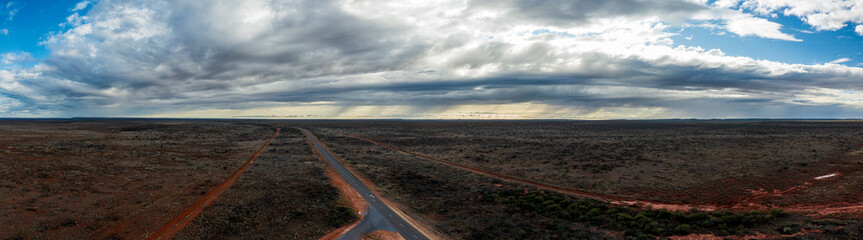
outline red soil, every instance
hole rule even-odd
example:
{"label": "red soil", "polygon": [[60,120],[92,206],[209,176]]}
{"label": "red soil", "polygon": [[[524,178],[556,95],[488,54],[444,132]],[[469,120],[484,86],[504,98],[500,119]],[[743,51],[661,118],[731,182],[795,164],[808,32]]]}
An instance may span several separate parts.
{"label": "red soil", "polygon": [[380,230],[378,230],[362,238],[364,240],[405,240],[402,236],[395,232]]}
{"label": "red soil", "polygon": [[796,237],[805,235],[811,233],[821,233],[822,231],[818,229],[801,229],[801,231],[793,234],[786,234],[770,235],[762,233],[758,233],[754,235],[738,236],[733,235],[731,236],[718,236],[711,234],[693,234],[682,236],[670,236],[669,239],[674,240],[726,240],[724,239],[733,240],[744,240],[767,239],[783,239]]}
{"label": "red soil", "polygon": [[152,203],[152,204],[136,210],[125,217],[117,224],[109,227],[100,231],[96,234],[88,238],[91,240],[100,240],[108,238],[112,235],[119,233],[127,229],[132,225],[136,225],[135,221],[138,216],[154,206],[163,206],[183,195],[192,192],[198,186],[204,183],[204,181],[200,181],[186,188],[182,191],[178,191],[173,194],[165,196]]}
{"label": "red soil", "polygon": [[262,154],[265,149],[275,137],[279,134],[280,130],[278,127],[275,133],[264,143],[262,147],[251,156],[249,160],[233,173],[223,182],[217,186],[201,199],[167,224],[147,238],[148,240],[155,239],[170,239],[180,231],[198,215],[203,211],[204,207],[208,206],[214,202],[218,197],[234,183],[235,183],[241,174],[245,172],[259,155]]}

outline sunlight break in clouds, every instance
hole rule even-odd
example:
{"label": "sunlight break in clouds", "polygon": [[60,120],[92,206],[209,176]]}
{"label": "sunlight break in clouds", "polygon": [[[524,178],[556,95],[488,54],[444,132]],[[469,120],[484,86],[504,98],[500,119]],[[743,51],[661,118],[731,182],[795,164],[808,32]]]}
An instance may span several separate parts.
{"label": "sunlight break in clouds", "polygon": [[4,105],[3,115],[76,116],[108,116],[320,118],[563,118],[584,119],[699,117],[859,117],[863,110],[858,102],[840,100],[848,98],[841,91],[863,91],[863,69],[852,66],[853,57],[822,64],[794,64],[729,54],[721,50],[674,42],[682,26],[728,31],[743,40],[805,43],[773,17],[779,15],[794,16],[819,31],[834,31],[839,24],[861,23],[856,3],[819,6],[775,1],[658,1],[618,0],[570,1],[332,1],[139,1],[107,0],[72,4],[62,31],[47,33],[38,44],[50,51],[49,57],[22,63],[23,53],[4,53],[0,95],[19,103]]}

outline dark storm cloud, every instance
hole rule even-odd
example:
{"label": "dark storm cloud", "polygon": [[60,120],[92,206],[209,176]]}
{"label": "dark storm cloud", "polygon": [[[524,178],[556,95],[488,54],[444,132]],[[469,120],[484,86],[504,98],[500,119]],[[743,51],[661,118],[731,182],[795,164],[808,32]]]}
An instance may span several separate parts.
{"label": "dark storm cloud", "polygon": [[[356,92],[374,93],[385,92],[393,94],[404,93],[406,98],[395,98],[389,105],[407,101],[411,103],[432,102],[436,100],[448,100],[447,104],[460,101],[473,101],[525,102],[532,101],[554,102],[561,99],[568,101],[594,101],[598,99],[613,100],[616,96],[599,93],[595,96],[576,94],[556,94],[552,89],[559,87],[625,87],[680,91],[694,91],[732,89],[739,89],[743,92],[771,92],[782,93],[802,90],[813,87],[831,88],[837,86],[845,86],[844,89],[863,90],[863,86],[851,84],[859,80],[859,76],[848,73],[844,76],[840,73],[821,72],[791,73],[776,75],[767,74],[759,66],[731,68],[727,67],[710,67],[699,64],[688,66],[644,59],[628,58],[622,59],[599,53],[585,54],[584,61],[592,62],[588,70],[582,70],[577,73],[541,73],[529,72],[499,73],[482,78],[462,79],[450,79],[435,81],[384,83],[371,84],[315,87],[302,89],[294,94],[308,93],[308,95],[292,95],[288,101],[297,101],[303,99],[315,99],[314,96],[327,96],[326,99],[342,98],[352,100],[349,102],[362,102],[363,95]],[[261,100],[277,97],[281,92],[261,96]],[[391,99],[367,98],[372,101],[386,102]],[[460,93],[456,95],[447,95],[447,93]],[[632,101],[637,105],[643,101]],[[595,69],[596,64],[603,67]],[[825,77],[810,77],[821,75]]]}
{"label": "dark storm cloud", "polygon": [[200,18],[195,16],[212,16],[218,12],[215,5],[205,2],[192,1],[174,4],[173,13],[170,18],[171,26],[179,43],[186,47],[186,53],[193,61],[202,63],[204,74],[196,77],[207,79],[234,79],[252,75],[261,75],[266,82],[266,76],[275,75],[281,78],[292,78],[296,79],[314,77],[325,75],[337,75],[384,71],[392,69],[400,69],[428,47],[424,43],[404,34],[406,28],[393,23],[377,22],[356,17],[342,12],[334,1],[299,1],[282,4],[273,4],[273,10],[289,15],[282,17],[273,17],[267,30],[248,38],[222,41],[218,34],[225,33],[217,19]]}
{"label": "dark storm cloud", "polygon": [[707,6],[690,2],[674,0],[666,1],[634,0],[581,0],[577,1],[559,0],[524,0],[506,1],[484,0],[473,0],[468,3],[473,9],[505,9],[509,11],[510,20],[537,23],[538,22],[561,26],[582,24],[591,20],[601,18],[627,17],[662,16],[668,21],[680,21],[700,11],[708,10]]}
{"label": "dark storm cloud", "polygon": [[[228,83],[244,77],[253,77],[245,84],[323,76],[383,71],[402,68],[426,48],[424,42],[402,37],[404,28],[393,24],[370,21],[343,13],[330,1],[302,1],[286,3],[273,2],[263,7],[284,15],[267,17],[260,25],[245,26],[237,23],[242,16],[219,16],[228,10],[225,5],[209,2],[191,1],[187,2],[173,2],[166,6],[142,6],[151,8],[165,7],[166,12],[154,12],[136,19],[104,12],[104,20],[123,20],[118,26],[94,27],[98,33],[85,36],[111,52],[98,52],[97,57],[53,55],[46,62],[57,68],[56,75],[103,88],[114,86],[138,88],[175,88],[177,84],[193,80],[206,86],[193,86],[193,90],[225,89],[233,85]],[[146,28],[159,33],[144,39],[111,39],[110,33],[147,34],[139,32],[142,24],[152,24]],[[96,54],[88,49],[89,45],[62,42],[56,45],[48,44],[55,52],[74,50],[84,53]],[[111,5],[101,4],[93,10],[98,15],[103,11],[117,11]],[[257,32],[248,28],[260,28]]]}
{"label": "dark storm cloud", "polygon": [[[127,91],[125,98],[134,100],[161,99],[194,99],[191,93],[229,91],[245,86],[325,76],[337,76],[402,69],[428,50],[429,44],[404,32],[410,30],[399,23],[374,21],[347,14],[333,1],[264,1],[255,6],[231,1],[196,1],[146,2],[102,1],[90,11],[90,22],[64,33],[52,36],[45,44],[54,54],[43,62],[51,70],[43,71],[41,79],[25,82],[46,96],[65,96],[67,102],[77,102],[68,110],[74,112],[123,101],[100,91],[114,89]],[[56,84],[67,80],[73,84]],[[257,18],[261,21],[243,22]]]}

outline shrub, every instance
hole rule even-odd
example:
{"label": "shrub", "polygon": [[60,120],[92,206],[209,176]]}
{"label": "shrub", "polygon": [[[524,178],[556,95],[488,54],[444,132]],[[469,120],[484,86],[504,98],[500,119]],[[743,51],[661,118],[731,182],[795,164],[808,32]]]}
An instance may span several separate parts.
{"label": "shrub", "polygon": [[707,213],[703,212],[697,212],[699,213],[694,213],[688,214],[684,217],[684,221],[692,223],[693,222],[701,221],[709,219],[710,217]]}
{"label": "shrub", "polygon": [[663,234],[665,230],[663,228],[659,227],[655,227],[650,230],[650,232],[651,234],[656,235],[661,235]]}
{"label": "shrub", "polygon": [[792,234],[796,232],[798,230],[791,226],[787,226],[780,229],[783,234]]}
{"label": "shrub", "polygon": [[770,211],[770,215],[775,216],[773,217],[779,218],[787,216],[787,213],[783,212],[785,211],[781,209],[771,209]]}
{"label": "shrub", "polygon": [[595,217],[600,215],[602,211],[598,208],[591,208],[587,213],[587,215],[591,217]]}
{"label": "shrub", "polygon": [[636,219],[632,216],[626,213],[618,213],[617,216],[618,221],[630,222],[635,220]]}
{"label": "shrub", "polygon": [[550,204],[552,205],[548,205],[544,208],[544,212],[550,215],[555,216],[563,216],[564,214],[564,210],[559,205],[555,204]]}
{"label": "shrub", "polygon": [[342,206],[338,206],[330,210],[328,215],[327,220],[328,225],[334,227],[339,227],[350,223],[354,221],[357,217],[351,209],[347,207]]}
{"label": "shrub", "polygon": [[690,234],[692,230],[692,227],[688,224],[680,224],[674,228],[674,232],[678,234],[685,235]]}

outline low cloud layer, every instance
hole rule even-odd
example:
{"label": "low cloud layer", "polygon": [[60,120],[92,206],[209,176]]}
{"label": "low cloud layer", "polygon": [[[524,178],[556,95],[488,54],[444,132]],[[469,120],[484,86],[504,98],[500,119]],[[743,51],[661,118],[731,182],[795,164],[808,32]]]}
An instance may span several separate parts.
{"label": "low cloud layer", "polygon": [[[725,1],[714,2],[617,0],[591,1],[333,1],[133,1],[105,0],[79,3],[71,8],[66,30],[48,35],[42,43],[52,55],[36,62],[28,53],[4,53],[0,73],[0,112],[8,116],[181,116],[186,117],[293,116],[326,112],[312,117],[394,117],[476,116],[564,118],[762,117],[863,117],[863,69],[834,62],[817,65],[791,64],[727,55],[720,50],[675,44],[673,27],[709,23],[741,37],[755,37],[800,42],[767,16],[777,13],[801,18],[820,31],[836,30],[838,24],[860,24],[855,4],[816,8],[791,2]],[[752,9],[751,15],[738,9]]]}

